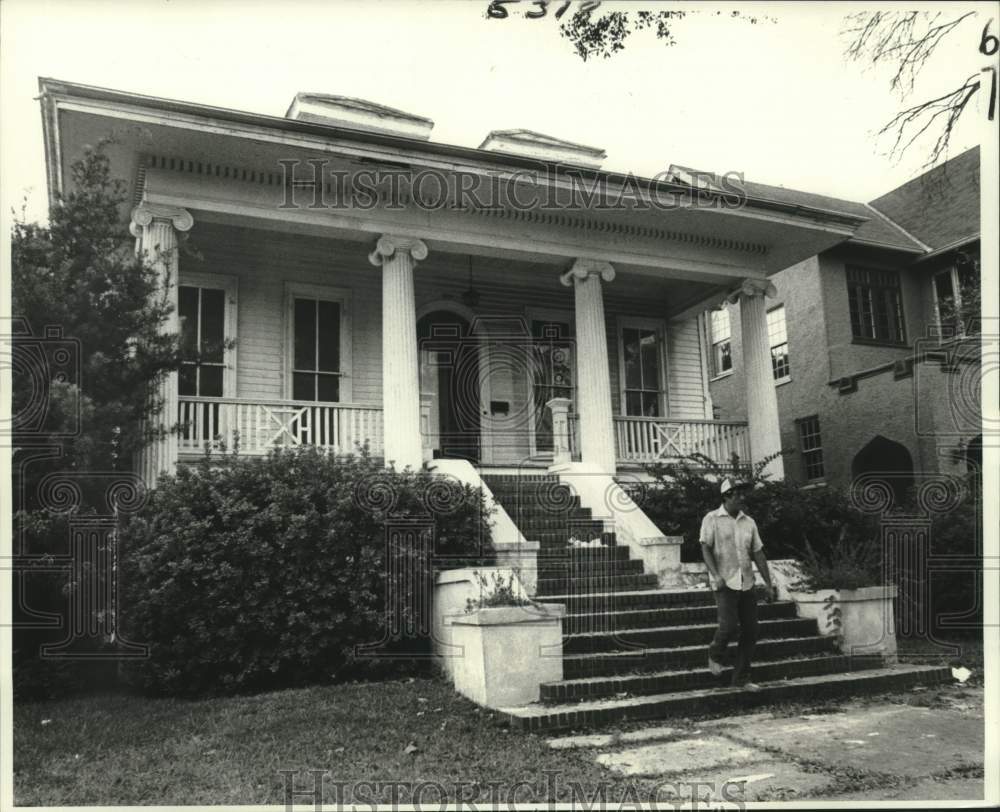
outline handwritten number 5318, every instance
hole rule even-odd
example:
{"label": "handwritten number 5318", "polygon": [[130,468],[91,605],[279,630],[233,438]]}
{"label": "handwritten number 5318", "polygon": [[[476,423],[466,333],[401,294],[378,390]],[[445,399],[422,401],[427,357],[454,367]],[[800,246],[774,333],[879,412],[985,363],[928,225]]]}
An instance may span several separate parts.
{"label": "handwritten number 5318", "polygon": [[[494,19],[504,19],[510,16],[505,6],[520,2],[522,0],[491,0],[487,10],[487,17]],[[551,0],[530,0],[533,10],[525,12],[524,16],[530,19],[539,19],[547,15]],[[588,13],[600,6],[600,0],[585,0],[581,5],[580,12]],[[556,11],[554,15],[557,20],[561,18],[572,4],[573,0],[565,0]]]}

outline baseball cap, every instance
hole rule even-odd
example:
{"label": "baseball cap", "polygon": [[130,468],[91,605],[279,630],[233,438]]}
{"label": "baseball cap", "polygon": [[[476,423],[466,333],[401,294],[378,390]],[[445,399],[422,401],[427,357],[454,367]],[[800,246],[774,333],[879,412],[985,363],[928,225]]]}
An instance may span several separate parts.
{"label": "baseball cap", "polygon": [[749,483],[736,478],[727,477],[722,480],[720,487],[720,494],[724,495],[730,491],[736,489],[747,489],[751,486]]}

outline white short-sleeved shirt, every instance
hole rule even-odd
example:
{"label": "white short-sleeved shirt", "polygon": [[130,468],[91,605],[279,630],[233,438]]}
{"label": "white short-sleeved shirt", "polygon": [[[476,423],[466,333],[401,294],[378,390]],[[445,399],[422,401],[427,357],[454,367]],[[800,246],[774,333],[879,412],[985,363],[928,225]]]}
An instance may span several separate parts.
{"label": "white short-sleeved shirt", "polygon": [[713,511],[704,516],[700,533],[700,543],[713,550],[720,578],[727,587],[736,590],[751,590],[754,585],[752,562],[753,553],[762,550],[763,546],[756,523],[753,519],[741,511],[735,519],[726,511],[724,505]]}

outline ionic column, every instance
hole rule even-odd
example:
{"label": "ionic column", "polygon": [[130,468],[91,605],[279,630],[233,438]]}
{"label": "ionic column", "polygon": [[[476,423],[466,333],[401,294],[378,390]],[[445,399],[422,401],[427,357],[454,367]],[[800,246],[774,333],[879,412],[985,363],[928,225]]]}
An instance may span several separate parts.
{"label": "ionic column", "polygon": [[577,378],[577,403],[580,425],[581,460],[585,463],[591,463],[612,476],[616,470],[616,459],[605,317],[603,304],[602,281],[609,282],[615,278],[615,270],[609,263],[579,258],[570,270],[561,276],[563,285],[574,287],[575,297],[576,362]]}
{"label": "ionic column", "polygon": [[[729,300],[732,304],[739,301],[743,356],[745,371],[751,462],[755,463],[781,450],[780,425],[767,324],[765,296],[773,297],[777,294],[774,285],[767,280],[747,278]],[[783,459],[779,455],[763,469],[773,479],[784,479]]]}
{"label": "ionic column", "polygon": [[425,259],[428,254],[427,246],[420,239],[391,235],[382,235],[369,257],[371,264],[382,267],[382,329],[384,454],[387,463],[394,462],[398,470],[408,467],[419,471],[423,462],[417,333],[413,272],[417,261]]}
{"label": "ionic column", "polygon": [[[178,253],[179,235],[190,230],[194,224],[190,212],[180,207],[154,204],[144,201],[132,210],[130,231],[136,238],[136,252],[144,255],[151,266],[157,271],[159,279],[157,298],[162,297],[173,307],[161,329],[165,333],[179,333],[178,296],[178,278],[179,268]],[[157,426],[166,431],[165,435],[143,448],[139,456],[137,473],[142,476],[148,488],[154,488],[161,473],[174,474],[177,461],[177,435],[172,431],[178,422],[178,372],[170,372],[162,375],[152,395],[163,402],[163,408],[154,419]]]}

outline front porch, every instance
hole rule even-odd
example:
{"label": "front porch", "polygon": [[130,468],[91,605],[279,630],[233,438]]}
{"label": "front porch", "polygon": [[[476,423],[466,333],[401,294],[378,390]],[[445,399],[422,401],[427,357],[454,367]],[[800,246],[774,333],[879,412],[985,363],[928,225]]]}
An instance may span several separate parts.
{"label": "front porch", "polygon": [[547,467],[564,460],[592,463],[611,473],[700,454],[721,465],[753,459],[749,422],[714,421],[707,387],[708,363],[704,307],[690,305],[718,288],[684,276],[650,275],[587,260],[566,266],[508,255],[425,253],[409,238],[383,238],[377,242],[401,268],[373,268],[363,244],[350,240],[244,227],[210,218],[187,236],[193,251],[176,252],[178,324],[188,362],[167,388],[167,423],[180,429],[154,448],[143,470],[148,482],[173,462],[196,462],[207,448],[257,456],[279,447],[314,446],[344,455],[365,446],[373,457],[416,468],[435,458],[463,458],[484,469]]}
{"label": "front porch", "polygon": [[[275,448],[315,446],[336,454],[354,453],[363,445],[375,457],[384,457],[382,409],[380,405],[347,403],[320,403],[308,401],[197,397],[186,396],[178,399],[180,431],[177,442],[180,461],[191,461],[205,454],[206,449],[217,451],[224,449],[244,455],[262,455]],[[720,464],[727,464],[735,454],[742,462],[749,459],[748,423],[736,421],[680,420],[614,415],[616,462],[619,469],[658,463],[676,462],[686,456],[699,453]],[[545,466],[551,463],[554,455],[550,450],[523,459],[501,458],[495,461],[496,465]],[[572,461],[580,461],[579,420],[571,413],[569,443]],[[425,457],[433,458],[435,450],[430,447],[431,433],[423,432],[422,439]]]}

